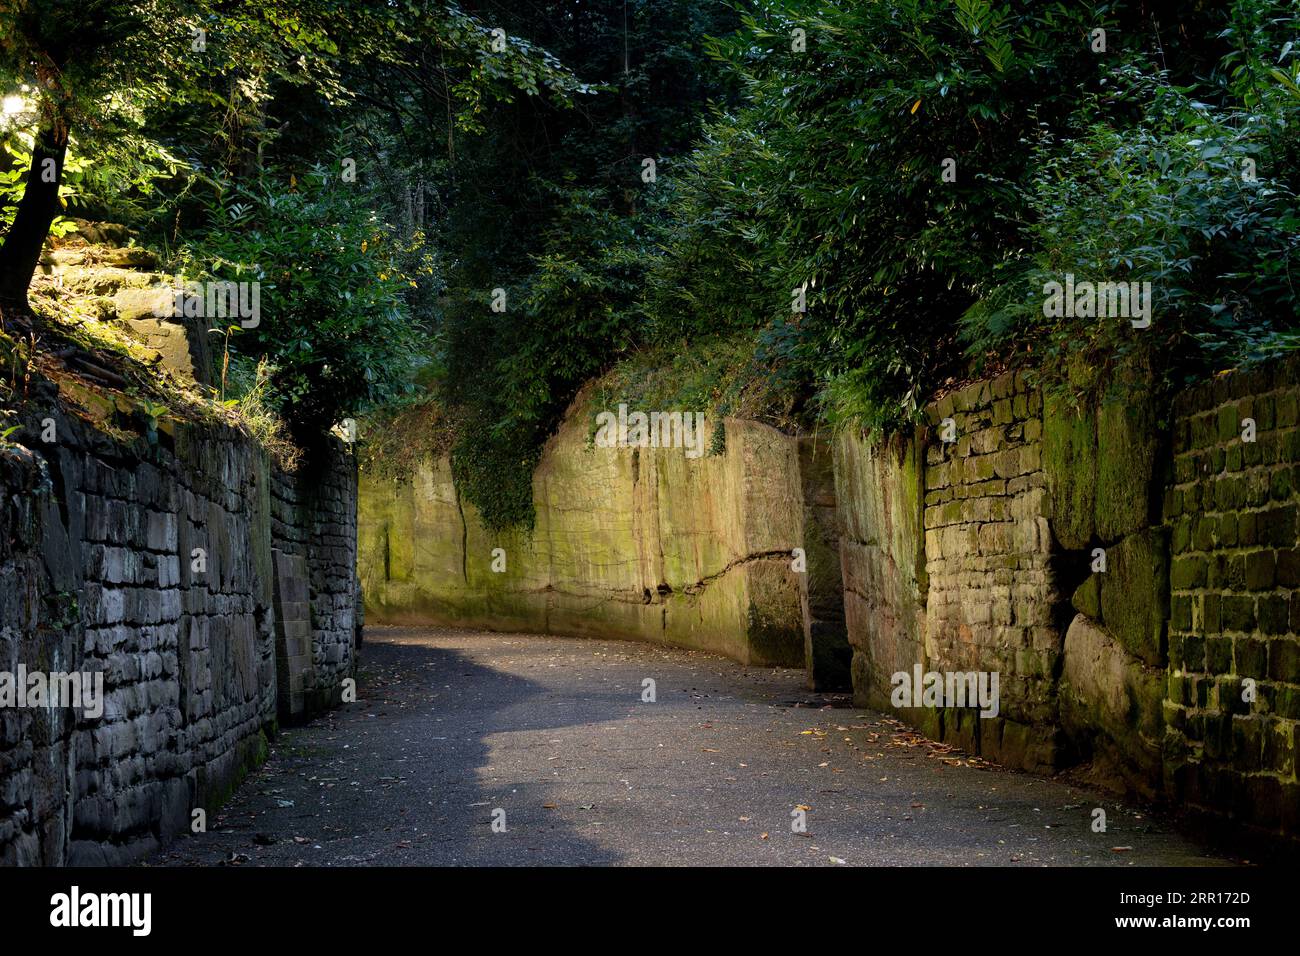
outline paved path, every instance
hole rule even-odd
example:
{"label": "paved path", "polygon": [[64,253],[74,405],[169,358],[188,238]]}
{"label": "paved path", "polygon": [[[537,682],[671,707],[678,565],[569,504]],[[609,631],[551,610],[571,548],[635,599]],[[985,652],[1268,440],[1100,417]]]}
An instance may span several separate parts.
{"label": "paved path", "polygon": [[[382,865],[478,864],[903,865],[1196,865],[1221,863],[1154,816],[1066,782],[997,770],[920,738],[895,721],[804,690],[802,671],[752,669],[706,654],[637,643],[418,628],[371,628],[362,652],[360,701],[279,736],[266,766],[246,781],[207,834],[183,839],[153,859],[153,864]],[[1097,805],[1108,814],[1108,833],[1093,834],[1088,824]],[[807,833],[792,833],[792,810],[806,807]],[[656,680],[657,703],[641,702],[643,678]],[[505,809],[506,833],[492,832],[493,809]]]}

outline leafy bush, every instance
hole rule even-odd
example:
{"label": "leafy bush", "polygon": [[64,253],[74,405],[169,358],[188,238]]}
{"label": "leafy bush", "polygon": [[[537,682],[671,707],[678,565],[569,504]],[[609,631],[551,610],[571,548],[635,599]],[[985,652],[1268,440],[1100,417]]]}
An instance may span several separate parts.
{"label": "leafy bush", "polygon": [[[646,310],[659,339],[751,329],[759,362],[817,394],[817,411],[828,420],[886,427],[912,415],[943,384],[1018,362],[1053,365],[1066,353],[1122,362],[1133,342],[1124,325],[1049,325],[1041,314],[1044,275],[1067,271],[1152,280],[1166,316],[1157,333],[1142,339],[1184,377],[1195,375],[1207,356],[1225,364],[1293,342],[1279,318],[1292,316],[1292,173],[1298,156],[1294,102],[1300,95],[1293,11],[1265,0],[1236,0],[1228,8],[1188,7],[1156,27],[1143,5],[914,0],[844,5],[789,0],[762,4],[740,29],[710,47],[745,93],[742,107],[718,112],[676,186],[677,218],[650,275]],[[1258,183],[1243,184],[1240,163],[1253,156],[1261,166]],[[796,289],[805,294],[807,312],[791,311]],[[1093,47],[1098,28],[1106,32],[1104,51]]]}
{"label": "leafy bush", "polygon": [[[557,109],[549,97],[496,105],[473,135],[459,134],[436,169],[443,214],[429,232],[446,265],[446,291],[436,311],[439,392],[458,427],[451,460],[462,492],[490,524],[531,522],[531,470],[543,443],[584,381],[606,370],[645,340],[652,324],[643,301],[648,275],[675,215],[676,156],[688,150],[699,129],[709,97],[726,94],[717,81],[719,70],[702,49],[706,33],[735,24],[735,11],[709,0],[575,4],[561,0],[544,0],[527,8],[504,2],[486,5],[512,37],[517,30],[557,55],[588,86],[576,109]],[[497,287],[507,292],[507,312],[493,312],[488,305]],[[642,179],[645,159],[658,162],[656,181]]]}
{"label": "leafy bush", "polygon": [[621,361],[598,381],[592,395],[594,409],[611,411],[624,402],[632,409],[669,411],[704,412],[718,421],[728,415],[763,421],[780,428],[792,428],[796,423],[793,412],[794,396],[787,386],[756,359],[753,336],[741,333],[727,337],[717,336],[649,347]]}
{"label": "leafy bush", "polygon": [[[738,75],[747,106],[715,123],[695,165],[708,181],[685,190],[705,198],[705,228],[685,232],[685,250],[665,258],[702,264],[687,281],[691,301],[722,302],[740,286],[752,286],[772,296],[766,304],[746,302],[754,327],[769,326],[765,346],[792,364],[797,374],[819,391],[829,413],[889,421],[915,412],[938,376],[962,361],[955,339],[957,316],[979,297],[995,265],[1016,248],[1015,184],[1024,176],[1027,155],[1020,141],[1041,123],[1057,124],[1081,90],[1097,80],[1103,61],[1086,53],[1088,29],[1114,23],[1088,7],[1050,4],[900,0],[840,7],[800,2],[764,5],[761,16],[746,17],[742,31],[714,43],[714,52]],[[796,288],[806,296],[807,313],[791,311]],[[945,158],[956,158],[955,182],[943,179]],[[799,30],[806,36],[806,53],[793,48]],[[705,240],[693,252],[692,231]]]}
{"label": "leafy bush", "polygon": [[301,182],[275,183],[269,180],[253,186],[228,186],[211,208],[211,221],[196,243],[187,249],[187,274],[202,280],[259,281],[261,323],[231,339],[234,350],[270,361],[270,390],[289,420],[309,432],[320,431],[375,404],[393,399],[408,389],[421,344],[406,304],[405,293],[416,281],[410,255],[396,244],[354,184],[343,182],[337,172],[318,167]]}
{"label": "leafy bush", "polygon": [[[1239,109],[1218,108],[1193,98],[1192,91],[1131,70],[1122,72],[1113,99],[1145,104],[1140,120],[1124,128],[1093,121],[1064,143],[1046,135],[1034,150],[1036,172],[1022,194],[1031,216],[1025,239],[1031,255],[1001,271],[1000,285],[964,317],[964,333],[976,354],[1023,355],[1031,349],[1048,370],[1065,368],[1073,358],[1100,372],[1139,353],[1173,384],[1202,375],[1210,368],[1233,367],[1295,342],[1286,330],[1295,324],[1300,263],[1300,204],[1265,148],[1270,117]],[[1135,329],[1127,320],[1112,317],[1046,318],[1043,313],[1043,285],[1071,272],[1081,281],[1150,282],[1153,299],[1151,328]],[[1081,121],[1103,112],[1098,103],[1088,102],[1080,111]]]}

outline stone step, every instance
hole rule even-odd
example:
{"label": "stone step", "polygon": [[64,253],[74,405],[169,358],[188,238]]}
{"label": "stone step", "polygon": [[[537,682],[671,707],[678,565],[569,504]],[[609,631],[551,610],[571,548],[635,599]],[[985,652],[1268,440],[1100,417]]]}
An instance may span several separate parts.
{"label": "stone step", "polygon": [[56,273],[73,266],[98,266],[145,270],[155,270],[159,264],[158,256],[152,251],[138,247],[85,246],[48,249],[41,257],[40,263]]}
{"label": "stone step", "polygon": [[47,282],[54,281],[61,283],[63,289],[74,295],[113,295],[121,289],[144,289],[169,283],[171,279],[163,274],[118,266],[102,266],[78,265],[58,266],[43,264],[38,267],[37,277]]}

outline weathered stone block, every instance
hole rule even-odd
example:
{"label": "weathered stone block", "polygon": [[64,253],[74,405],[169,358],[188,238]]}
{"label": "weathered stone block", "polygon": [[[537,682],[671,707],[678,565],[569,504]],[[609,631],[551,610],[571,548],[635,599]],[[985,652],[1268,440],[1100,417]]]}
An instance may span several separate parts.
{"label": "weathered stone block", "polygon": [[1108,549],[1107,571],[1101,577],[1101,619],[1109,633],[1130,653],[1148,665],[1159,666],[1164,662],[1163,638],[1169,614],[1169,577],[1166,537],[1161,529],[1150,529],[1125,537],[1118,545]]}
{"label": "weathered stone block", "polygon": [[1062,724],[1071,738],[1109,768],[1129,787],[1149,797],[1155,795],[1161,776],[1161,743],[1164,732],[1163,707],[1165,675],[1162,670],[1145,666],[1104,630],[1080,615],[1075,617],[1066,634],[1060,699]]}
{"label": "weathered stone block", "polygon": [[1104,541],[1113,541],[1147,527],[1155,485],[1156,450],[1158,445],[1156,418],[1149,389],[1129,394],[1124,399],[1103,403],[1097,414],[1097,455],[1096,526],[1099,537]]}

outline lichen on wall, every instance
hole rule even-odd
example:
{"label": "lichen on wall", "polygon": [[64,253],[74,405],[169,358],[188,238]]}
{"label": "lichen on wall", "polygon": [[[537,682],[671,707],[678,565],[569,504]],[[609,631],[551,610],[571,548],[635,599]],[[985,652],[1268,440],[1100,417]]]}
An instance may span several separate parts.
{"label": "lichen on wall", "polygon": [[925,659],[925,605],[927,590],[923,544],[923,450],[917,436],[899,438],[880,446],[865,437],[846,431],[837,436],[834,447],[834,472],[840,524],[840,541],[846,624],[852,655],[852,685],[856,704],[883,710],[889,707],[891,674],[908,670]]}

